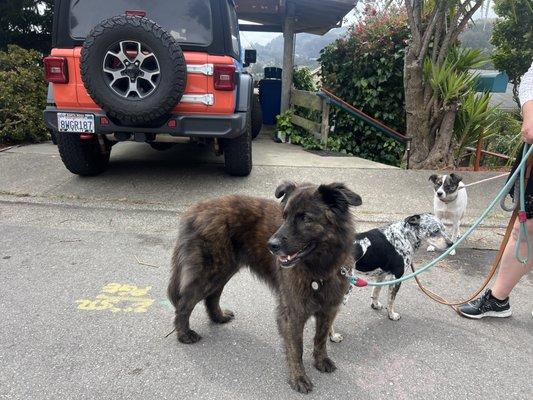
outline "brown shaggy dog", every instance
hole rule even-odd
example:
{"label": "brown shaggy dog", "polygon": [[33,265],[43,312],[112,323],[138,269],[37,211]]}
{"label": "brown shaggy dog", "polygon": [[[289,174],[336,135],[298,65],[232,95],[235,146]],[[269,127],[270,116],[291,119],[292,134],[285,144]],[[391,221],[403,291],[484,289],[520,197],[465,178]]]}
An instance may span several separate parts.
{"label": "brown shaggy dog", "polygon": [[247,266],[270,286],[278,296],[277,322],[286,350],[292,388],[303,393],[311,392],[313,386],[305,372],[302,361],[304,324],[312,315],[317,320],[313,354],[315,367],[322,372],[332,372],[337,368],[327,355],[326,346],[329,331],[343,297],[348,287],[348,282],[340,273],[341,267],[350,263],[354,234],[349,207],[361,205],[361,198],[343,185],[338,183],[317,186],[308,184],[298,186],[292,183],[283,183],[276,189],[276,198],[283,198],[281,203],[247,196],[230,196],[198,203],[185,214],[181,222],[179,236],[172,260],[172,274],[167,293],[176,310],[175,325],[179,342],[196,343],[201,337],[189,327],[189,317],[196,304],[204,299],[208,314],[212,321],[223,324],[234,318],[231,311],[221,309],[219,302],[224,286],[241,267]]}

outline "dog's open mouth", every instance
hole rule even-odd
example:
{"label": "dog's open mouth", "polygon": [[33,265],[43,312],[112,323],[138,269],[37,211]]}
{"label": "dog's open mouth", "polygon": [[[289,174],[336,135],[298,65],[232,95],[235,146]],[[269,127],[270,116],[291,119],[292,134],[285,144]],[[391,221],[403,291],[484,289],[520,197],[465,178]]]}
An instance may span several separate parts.
{"label": "dog's open mouth", "polygon": [[280,263],[281,267],[286,268],[290,268],[296,265],[298,261],[311,252],[314,248],[313,244],[309,244],[299,251],[291,255],[278,255],[277,259]]}

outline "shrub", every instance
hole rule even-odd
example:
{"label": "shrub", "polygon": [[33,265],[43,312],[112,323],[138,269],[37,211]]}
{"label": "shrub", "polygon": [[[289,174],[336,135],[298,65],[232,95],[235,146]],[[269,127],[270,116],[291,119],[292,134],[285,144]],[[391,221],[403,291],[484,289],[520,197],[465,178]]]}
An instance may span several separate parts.
{"label": "shrub", "polygon": [[[509,112],[497,109],[493,112],[495,113],[494,122],[487,131],[485,138],[486,150],[495,152],[507,155],[512,158],[517,156],[520,147],[523,143],[521,131],[522,122],[520,114],[517,112]],[[498,161],[491,157],[484,157],[483,161],[487,164],[487,160],[491,163]]]}
{"label": "shrub", "polygon": [[293,79],[293,84],[296,89],[310,91],[316,91],[316,87],[313,78],[311,70],[307,67],[294,68]]}
{"label": "shrub", "polygon": [[[404,53],[408,32],[406,16],[401,10],[391,8],[385,12],[377,12],[373,9],[367,8],[362,20],[350,28],[346,36],[334,42],[323,50],[319,59],[321,65],[322,81],[324,86],[349,103],[401,133],[405,131],[405,122],[403,76]],[[385,163],[399,165],[405,148],[404,144],[394,141],[366,123],[333,106],[331,120],[334,131],[329,137],[328,146],[331,150],[340,151]]]}
{"label": "shrub", "polygon": [[295,110],[289,110],[276,117],[277,121],[276,127],[279,138],[284,141],[289,141],[293,144],[300,145],[306,149],[321,149],[322,147],[321,143],[309,132],[295,125],[291,122],[291,118]]}
{"label": "shrub", "polygon": [[0,52],[0,142],[8,143],[27,142],[37,142],[48,139],[49,135],[43,120],[42,112],[46,104],[47,87],[44,80],[41,62],[41,54],[33,50],[26,50],[14,45],[9,45],[7,52]]}

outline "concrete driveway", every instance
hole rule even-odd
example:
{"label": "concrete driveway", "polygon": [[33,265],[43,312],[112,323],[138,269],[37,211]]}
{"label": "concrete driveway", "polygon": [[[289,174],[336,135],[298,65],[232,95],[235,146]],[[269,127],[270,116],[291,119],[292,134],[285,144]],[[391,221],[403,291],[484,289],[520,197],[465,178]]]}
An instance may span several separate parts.
{"label": "concrete driveway", "polygon": [[[360,230],[412,214],[431,210],[432,191],[427,181],[430,171],[403,171],[349,157],[319,157],[289,145],[277,145],[263,137],[254,147],[255,170],[248,179],[225,177],[221,164],[206,151],[186,146],[160,153],[140,144],[122,144],[113,150],[111,170],[96,178],[79,178],[68,173],[62,165],[54,146],[46,144],[14,148],[0,153],[0,307],[0,399],[240,399],[303,398],[288,388],[284,356],[274,322],[275,298],[245,270],[236,276],[225,289],[221,303],[236,312],[236,320],[222,327],[210,324],[201,305],[194,311],[190,324],[205,338],[193,346],[178,345],[174,336],[165,337],[172,327],[173,312],[165,296],[171,252],[181,212],[195,201],[232,192],[271,197],[278,182],[284,179],[316,182],[343,181],[363,196],[364,206],[355,212]],[[527,399],[533,391],[531,368],[533,361],[533,278],[530,273],[515,290],[511,299],[514,315],[510,319],[473,321],[460,318],[450,309],[428,301],[412,281],[403,285],[397,302],[402,319],[390,322],[384,313],[369,309],[370,289],[359,289],[343,309],[335,325],[346,336],[345,341],[328,348],[339,369],[331,375],[321,374],[312,367],[312,323],[306,327],[304,363],[316,389],[308,398],[353,399]],[[424,281],[434,290],[448,297],[462,298],[479,284],[492,260],[507,216],[498,210],[485,226],[454,256],[423,276]],[[500,184],[472,187],[467,222],[476,218]],[[491,174],[464,174],[467,183]],[[429,259],[422,251],[418,263]]]}

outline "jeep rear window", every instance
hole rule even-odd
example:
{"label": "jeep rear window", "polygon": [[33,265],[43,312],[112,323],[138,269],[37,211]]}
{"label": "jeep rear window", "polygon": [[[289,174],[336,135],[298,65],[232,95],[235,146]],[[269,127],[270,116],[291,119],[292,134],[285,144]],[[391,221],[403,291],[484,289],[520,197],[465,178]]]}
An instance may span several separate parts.
{"label": "jeep rear window", "polygon": [[103,20],[118,15],[124,15],[127,10],[142,10],[146,12],[146,17],[154,21],[168,31],[178,42],[206,46],[212,43],[212,17],[210,0],[72,0],[70,8],[70,26],[71,36],[76,39],[84,39],[93,28]]}

